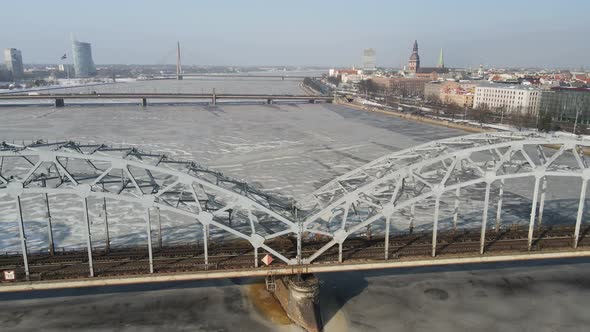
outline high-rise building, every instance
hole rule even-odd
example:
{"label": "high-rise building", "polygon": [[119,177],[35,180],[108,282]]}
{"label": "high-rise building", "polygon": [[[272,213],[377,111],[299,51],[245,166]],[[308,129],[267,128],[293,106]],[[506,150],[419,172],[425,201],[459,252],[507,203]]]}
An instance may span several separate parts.
{"label": "high-rise building", "polygon": [[375,70],[376,68],[376,51],[372,48],[367,48],[369,49],[364,49],[362,59],[362,69],[365,70]]}
{"label": "high-rise building", "polygon": [[5,62],[7,69],[12,75],[12,79],[15,80],[22,78],[24,74],[24,71],[22,58],[22,54],[20,50],[13,48],[7,48],[4,52],[4,56]]}
{"label": "high-rise building", "polygon": [[420,58],[418,52],[418,45],[417,40],[415,40],[412,53],[409,60],[408,65],[408,69],[410,73],[416,73],[420,67]]}
{"label": "high-rise building", "polygon": [[73,40],[73,56],[75,73],[76,77],[87,77],[92,76],[96,74],[96,70],[94,62],[92,57],[91,44],[89,43]]}

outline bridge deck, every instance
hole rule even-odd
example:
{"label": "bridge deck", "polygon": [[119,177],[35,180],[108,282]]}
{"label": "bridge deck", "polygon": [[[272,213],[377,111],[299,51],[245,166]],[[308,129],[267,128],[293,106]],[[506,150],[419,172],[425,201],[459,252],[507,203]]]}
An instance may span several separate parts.
{"label": "bridge deck", "polygon": [[144,98],[149,99],[210,99],[214,97],[217,99],[263,99],[286,100],[332,100],[334,96],[310,95],[266,94],[198,94],[176,93],[100,93],[78,94],[56,93],[58,94],[4,94],[0,95],[0,100],[18,100],[61,99],[140,99]]}
{"label": "bridge deck", "polygon": [[[479,230],[449,231],[439,233],[436,258],[430,257],[431,249],[431,233],[399,234],[390,237],[389,260],[384,259],[384,237],[354,239],[345,242],[343,258],[343,263],[338,262],[338,249],[334,248],[318,258],[313,265],[297,267],[288,266],[278,260],[272,263],[272,270],[281,269],[296,273],[302,269],[308,270],[313,267],[331,265],[330,271],[354,270],[356,266],[369,263],[400,262],[405,266],[424,265],[427,260],[433,265],[457,263],[466,258],[465,262],[471,262],[471,258],[484,257],[498,257],[497,261],[505,260],[501,256],[528,255],[534,260],[536,254],[559,253],[573,255],[577,252],[587,252],[590,247],[590,227],[583,229],[578,249],[572,249],[574,227],[569,227],[537,229],[534,234],[534,242],[530,252],[527,248],[527,230],[514,228],[488,232],[486,239],[486,254],[480,255]],[[97,250],[93,252],[95,278],[88,278],[88,257],[86,251],[57,251],[53,257],[46,253],[29,254],[30,280],[34,282],[44,281],[77,280],[150,275],[147,248],[143,247],[133,248],[114,248],[107,253],[103,250]],[[203,273],[205,278],[269,274],[269,268],[260,263],[260,267],[254,267],[255,257],[252,247],[229,242],[224,245],[209,248],[209,263],[205,264],[202,245],[186,245],[168,246],[154,249],[154,270],[156,275],[191,273]],[[0,285],[0,291],[5,287],[25,282],[25,277],[21,255],[4,254],[0,256],[0,270],[15,270],[17,275],[17,283]],[[309,255],[325,243],[324,239],[304,243],[304,256]],[[280,245],[295,256],[295,243],[285,242]],[[261,249],[258,257],[262,258],[266,253]]]}

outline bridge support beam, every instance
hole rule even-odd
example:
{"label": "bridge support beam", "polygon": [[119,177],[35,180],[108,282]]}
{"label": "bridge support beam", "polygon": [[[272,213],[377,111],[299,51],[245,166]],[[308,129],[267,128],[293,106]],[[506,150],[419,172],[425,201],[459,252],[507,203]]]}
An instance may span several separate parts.
{"label": "bridge support beam", "polygon": [[257,267],[259,266],[258,259],[258,247],[254,247],[254,267],[258,268]]}
{"label": "bridge support beam", "polygon": [[[453,230],[455,231],[457,230],[458,218],[459,205],[460,193],[460,187],[458,187],[456,188],[454,205],[453,216]],[[458,184],[458,179],[457,182]]]}
{"label": "bridge support beam", "polygon": [[323,330],[323,324],[321,319],[319,298],[320,288],[320,281],[314,274],[303,274],[292,276],[284,276],[276,278],[276,285],[274,295],[280,303],[290,319],[295,323],[310,332],[318,332]]}
{"label": "bridge support beam", "polygon": [[387,216],[386,218],[385,233],[385,238],[384,251],[385,249],[384,255],[384,259],[387,260],[388,260],[389,256],[389,242],[390,224],[390,220],[391,216]]}
{"label": "bridge support beam", "polygon": [[65,103],[64,98],[56,98],[54,103],[55,107],[64,107],[65,105]]}
{"label": "bridge support beam", "polygon": [[204,262],[205,266],[208,266],[208,244],[209,230],[209,226],[207,223],[203,228],[203,233],[204,253]]}
{"label": "bridge support beam", "polygon": [[547,188],[547,178],[546,176],[542,178],[541,195],[539,201],[539,209],[538,214],[537,227],[540,229],[542,225],[542,221],[544,208],[545,199]]}
{"label": "bridge support beam", "polygon": [[436,198],[434,212],[433,228],[432,241],[432,257],[436,257],[437,241],[438,221],[439,217],[440,197],[440,195],[437,195]]}
{"label": "bridge support beam", "polygon": [[480,254],[484,254],[486,236],[486,232],[488,216],[489,203],[489,199],[491,187],[491,183],[487,181],[485,191],[484,204],[482,218],[482,223],[480,241]]}
{"label": "bridge support beam", "polygon": [[110,236],[109,231],[108,220],[107,207],[106,198],[103,198],[103,208],[105,227],[105,251],[108,253],[110,250]]}
{"label": "bridge support beam", "polygon": [[150,215],[150,211],[147,207],[145,213],[146,223],[147,237],[148,247],[149,265],[149,269],[150,273],[154,273],[153,255],[152,240],[152,233]]}
{"label": "bridge support beam", "polygon": [[415,216],[415,204],[412,204],[410,208],[410,214],[409,229],[409,233],[412,234],[413,232]]}
{"label": "bridge support beam", "polygon": [[47,226],[48,234],[49,252],[51,256],[53,256],[55,252],[54,240],[52,228],[52,219],[50,210],[48,194],[47,193],[43,196],[45,196],[45,200],[47,215]]}
{"label": "bridge support beam", "polygon": [[586,195],[588,180],[584,179],[582,183],[580,195],[579,203],[575,228],[574,235],[574,242],[573,244],[574,248],[577,248],[579,243],[579,236],[585,205]]}
{"label": "bridge support beam", "polygon": [[500,185],[498,199],[496,214],[495,229],[496,232],[499,232],[501,223],[501,214],[503,201],[504,187],[504,179],[500,180]]}
{"label": "bridge support beam", "polygon": [[16,198],[16,210],[18,218],[20,240],[21,244],[21,248],[23,260],[23,263],[25,271],[25,277],[27,281],[30,279],[30,275],[28,259],[28,254],[26,238],[24,226],[24,222],[22,212],[22,207],[20,198],[19,194]]}
{"label": "bridge support beam", "polygon": [[273,100],[271,99],[267,99],[267,104],[269,104],[269,105],[273,103]]}
{"label": "bridge support beam", "polygon": [[87,248],[88,253],[89,275],[90,277],[94,277],[94,270],[92,252],[92,242],[91,237],[90,220],[88,208],[88,199],[86,196],[83,200],[84,217],[86,226]]}
{"label": "bridge support beam", "polygon": [[147,102],[147,98],[142,98],[142,105],[143,107],[147,107],[148,106]]}
{"label": "bridge support beam", "polygon": [[529,227],[528,236],[528,245],[527,245],[529,252],[532,248],[533,234],[537,208],[538,202],[538,198],[540,182],[541,178],[537,176],[536,175],[535,180],[533,198],[530,215]]}
{"label": "bridge support beam", "polygon": [[161,250],[162,248],[162,228],[161,221],[160,208],[158,207],[156,207],[156,212],[158,227],[158,249]]}

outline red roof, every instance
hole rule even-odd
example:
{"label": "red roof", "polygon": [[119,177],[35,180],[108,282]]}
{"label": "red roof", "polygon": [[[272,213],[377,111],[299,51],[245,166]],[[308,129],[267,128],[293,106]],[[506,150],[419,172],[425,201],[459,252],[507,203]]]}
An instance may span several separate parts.
{"label": "red roof", "polygon": [[336,71],[340,74],[345,74],[354,75],[358,74],[358,70],[352,69],[344,69],[342,70],[338,70]]}
{"label": "red roof", "polygon": [[585,82],[586,83],[590,83],[590,78],[585,75],[579,74],[578,74],[574,76],[575,79],[579,81]]}

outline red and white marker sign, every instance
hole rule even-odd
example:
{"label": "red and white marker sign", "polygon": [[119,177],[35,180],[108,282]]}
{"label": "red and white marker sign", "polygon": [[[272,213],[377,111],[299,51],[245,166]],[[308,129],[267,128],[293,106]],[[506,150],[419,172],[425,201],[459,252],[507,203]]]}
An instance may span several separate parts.
{"label": "red and white marker sign", "polygon": [[266,254],[261,260],[264,264],[268,266],[269,265],[273,262],[274,259],[270,255]]}
{"label": "red and white marker sign", "polygon": [[4,280],[9,281],[14,281],[16,279],[16,275],[14,270],[5,270],[7,271],[3,271],[4,279]]}

